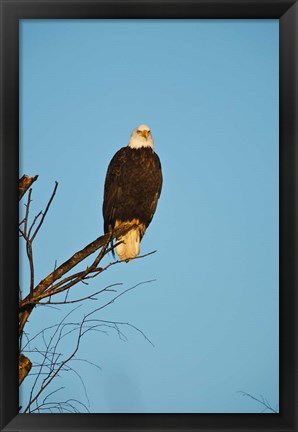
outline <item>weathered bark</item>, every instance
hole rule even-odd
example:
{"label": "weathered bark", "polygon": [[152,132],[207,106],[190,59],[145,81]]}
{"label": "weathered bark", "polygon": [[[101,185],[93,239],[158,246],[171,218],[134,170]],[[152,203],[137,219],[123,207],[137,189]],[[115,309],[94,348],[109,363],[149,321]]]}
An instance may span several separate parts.
{"label": "weathered bark", "polygon": [[19,190],[19,200],[20,200],[32,184],[37,180],[38,176],[38,175],[31,177],[28,176],[24,174],[18,182]]}
{"label": "weathered bark", "polygon": [[28,358],[22,354],[20,354],[19,357],[19,385],[22,383],[25,378],[29,373],[31,369],[32,365],[32,364],[29,358]]}

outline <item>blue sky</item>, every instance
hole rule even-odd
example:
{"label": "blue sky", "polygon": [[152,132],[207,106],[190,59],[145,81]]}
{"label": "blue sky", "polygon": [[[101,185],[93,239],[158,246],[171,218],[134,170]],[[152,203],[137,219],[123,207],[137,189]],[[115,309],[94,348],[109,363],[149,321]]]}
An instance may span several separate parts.
{"label": "blue sky", "polygon": [[[263,406],[237,392],[242,390],[258,397],[263,394],[274,408],[279,404],[278,363],[278,20],[22,20],[20,26],[20,174],[40,175],[33,189],[32,217],[44,207],[57,180],[59,184],[58,191],[43,228],[34,245],[36,282],[47,275],[53,268],[103,233],[101,211],[105,174],[109,161],[117,150],[127,144],[132,129],[141,123],[150,125],[163,170],[164,185],[156,214],[142,242],[141,253],[157,250],[154,255],[112,267],[88,286],[82,285],[73,290],[73,299],[121,281],[120,292],[141,282],[156,280],[136,287],[96,315],[100,319],[131,323],[144,332],[154,347],[132,328],[122,327],[128,341],[121,341],[114,330],[107,328],[108,333],[89,333],[83,340],[78,357],[96,363],[102,370],[80,361],[73,364],[85,383],[91,412],[149,412],[240,413],[261,412]],[[57,309],[41,308],[35,310],[26,329],[31,336],[42,328],[58,322],[74,305]],[[75,397],[88,405],[81,382],[75,374],[65,373],[49,390],[62,386],[60,400]],[[95,302],[87,302],[72,315],[77,320],[110,298],[107,293]],[[21,252],[21,282],[25,292],[28,281],[25,254]],[[25,404],[32,381],[28,378],[21,391],[21,403]],[[73,348],[74,340],[70,337],[64,341],[65,356]],[[103,260],[107,264],[113,259],[110,255]]]}

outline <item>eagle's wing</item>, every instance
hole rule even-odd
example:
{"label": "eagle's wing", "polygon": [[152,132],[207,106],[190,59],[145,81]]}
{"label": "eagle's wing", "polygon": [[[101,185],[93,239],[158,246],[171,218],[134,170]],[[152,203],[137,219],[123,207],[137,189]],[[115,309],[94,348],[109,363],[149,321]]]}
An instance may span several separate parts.
{"label": "eagle's wing", "polygon": [[155,177],[154,181],[156,185],[157,189],[157,190],[152,200],[150,208],[151,213],[150,218],[150,223],[156,210],[159,198],[161,193],[163,180],[162,176],[162,172],[160,160],[157,154],[155,152],[154,157],[154,163],[155,167],[154,171],[155,173]]}
{"label": "eagle's wing", "polygon": [[123,167],[126,162],[125,148],[122,148],[115,154],[110,163],[108,168],[105,182],[104,193],[103,211],[104,223],[104,232],[107,233],[114,228],[117,215],[117,211],[122,205],[121,199],[122,195],[123,174]]}

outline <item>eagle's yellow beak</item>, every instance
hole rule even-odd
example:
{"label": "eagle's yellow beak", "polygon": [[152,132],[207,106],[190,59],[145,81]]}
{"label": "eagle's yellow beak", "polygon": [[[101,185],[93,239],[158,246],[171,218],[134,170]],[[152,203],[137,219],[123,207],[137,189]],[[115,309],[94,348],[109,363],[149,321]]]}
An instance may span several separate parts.
{"label": "eagle's yellow beak", "polygon": [[142,136],[147,139],[149,135],[149,131],[148,130],[145,130],[141,131],[141,136]]}

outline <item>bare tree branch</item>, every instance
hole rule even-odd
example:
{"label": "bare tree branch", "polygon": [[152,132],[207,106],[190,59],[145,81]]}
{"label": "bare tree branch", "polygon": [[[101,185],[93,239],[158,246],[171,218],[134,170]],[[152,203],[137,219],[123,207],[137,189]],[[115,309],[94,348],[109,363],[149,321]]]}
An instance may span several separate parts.
{"label": "bare tree branch", "polygon": [[[109,234],[105,234],[89,244],[84,248],[76,253],[70,258],[58,267],[38,284],[34,289],[32,295],[28,295],[20,302],[19,309],[20,320],[19,329],[19,333],[21,333],[36,303],[32,304],[32,300],[36,300],[43,293],[56,281],[78,264],[101,247],[104,249],[103,256],[107,253],[106,249],[108,244],[114,239],[128,232],[134,225],[128,224],[120,228]],[[83,275],[86,275],[93,271],[101,256],[101,252],[95,260],[91,267],[87,268]],[[112,264],[115,264],[123,261],[116,261]],[[55,294],[53,291],[51,295]],[[70,284],[71,287],[74,284]]]}
{"label": "bare tree branch", "polygon": [[264,406],[265,408],[262,412],[268,411],[267,410],[277,414],[278,412],[274,409],[271,406],[267,400],[264,396],[260,395],[260,399],[246,392],[242,391],[238,391],[238,393],[240,393],[244,396],[248,397]]}
{"label": "bare tree branch", "polygon": [[[50,207],[56,193],[56,191],[58,186],[58,182],[56,180],[55,182],[55,186],[52,194],[48,202],[45,210],[42,214],[42,217],[40,221],[31,238],[30,239],[31,243],[32,243],[37,234],[43,223],[47,213]],[[29,231],[28,235],[30,238],[30,234],[36,219],[35,219]]]}
{"label": "bare tree branch", "polygon": [[24,238],[28,237],[27,236],[27,228],[29,216],[29,209],[31,201],[32,188],[31,190],[30,188],[27,201],[27,204],[25,204],[26,209],[24,221]]}
{"label": "bare tree branch", "polygon": [[[113,288],[112,287],[121,285],[123,284],[117,283],[108,286],[102,289],[87,296],[77,299],[66,301],[68,300],[64,300],[60,302],[54,302],[50,300],[46,302],[44,302],[38,301],[37,305],[52,305],[71,304],[81,302],[88,299],[93,300],[98,300],[95,296],[101,293],[105,292],[109,292],[116,291],[109,288]],[[50,296],[53,294],[47,294]]]}
{"label": "bare tree branch", "polygon": [[[96,332],[107,333],[100,328],[110,328],[115,330],[121,340],[127,341],[126,336],[120,328],[124,326],[129,327],[140,333],[152,346],[154,346],[145,333],[132,324],[127,322],[104,320],[93,318],[94,313],[109,305],[116,300],[122,295],[143,284],[153,282],[151,281],[145,281],[129,288],[114,296],[112,300],[84,316],[81,322],[66,322],[66,319],[77,310],[80,306],[71,310],[59,323],[42,330],[28,340],[23,349],[23,352],[34,352],[40,355],[42,359],[41,363],[35,362],[33,367],[39,370],[30,375],[35,377],[31,390],[28,402],[24,412],[34,412],[39,410],[33,407],[35,403],[40,408],[44,407],[44,402],[39,401],[40,396],[51,383],[55,377],[59,375],[62,370],[66,372],[71,371],[77,375],[83,386],[86,398],[88,400],[87,392],[83,380],[70,365],[70,361],[84,361],[100,369],[98,365],[95,365],[87,360],[77,359],[74,358],[78,350],[81,339],[88,332]],[[64,361],[58,350],[58,345],[62,343],[63,339],[72,333],[77,332],[79,328],[79,331],[75,348],[71,354]],[[40,335],[45,349],[35,348],[32,351],[29,345]],[[52,333],[49,337],[45,334],[53,329]],[[37,384],[39,389],[35,391]]]}

